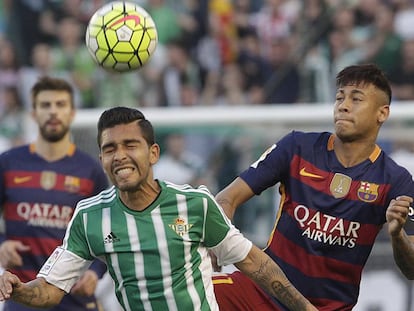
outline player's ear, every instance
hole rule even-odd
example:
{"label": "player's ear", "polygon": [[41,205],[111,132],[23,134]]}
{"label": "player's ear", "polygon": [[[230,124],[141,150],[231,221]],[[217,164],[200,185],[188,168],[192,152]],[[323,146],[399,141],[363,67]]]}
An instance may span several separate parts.
{"label": "player's ear", "polygon": [[150,151],[149,157],[149,161],[151,165],[153,165],[157,163],[159,159],[160,155],[160,146],[158,144],[154,143],[154,144],[150,146],[150,148],[149,153]]}
{"label": "player's ear", "polygon": [[390,106],[388,105],[384,105],[380,107],[378,115],[378,121],[381,125],[382,124],[388,119],[390,112]]}

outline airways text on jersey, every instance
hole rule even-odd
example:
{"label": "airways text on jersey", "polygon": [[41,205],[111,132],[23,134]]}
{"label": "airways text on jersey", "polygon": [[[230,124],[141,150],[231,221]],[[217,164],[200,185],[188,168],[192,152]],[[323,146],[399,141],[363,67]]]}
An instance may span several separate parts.
{"label": "airways text on jersey", "polygon": [[317,212],[313,212],[304,205],[297,205],[294,210],[294,217],[303,230],[301,235],[311,239],[326,244],[344,246],[351,248],[355,247],[356,242],[359,235],[358,231],[362,225],[358,222],[352,221],[347,221],[343,219],[325,214],[318,211]]}

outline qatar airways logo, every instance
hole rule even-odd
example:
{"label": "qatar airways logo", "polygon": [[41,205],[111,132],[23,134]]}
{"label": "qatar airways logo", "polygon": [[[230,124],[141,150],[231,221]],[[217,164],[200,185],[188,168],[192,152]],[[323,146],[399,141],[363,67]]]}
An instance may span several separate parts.
{"label": "qatar airways logo", "polygon": [[39,227],[45,227],[62,229],[66,228],[73,214],[73,208],[69,206],[62,206],[54,204],[44,203],[34,203],[22,202],[17,205],[17,215],[28,222],[28,225]]}
{"label": "qatar airways logo", "polygon": [[359,222],[349,221],[344,221],[343,219],[317,212],[312,214],[306,206],[302,205],[298,205],[294,211],[294,217],[302,228],[304,228],[302,235],[308,238],[325,244],[342,246],[350,248],[354,248],[359,235],[358,232],[361,226]]}

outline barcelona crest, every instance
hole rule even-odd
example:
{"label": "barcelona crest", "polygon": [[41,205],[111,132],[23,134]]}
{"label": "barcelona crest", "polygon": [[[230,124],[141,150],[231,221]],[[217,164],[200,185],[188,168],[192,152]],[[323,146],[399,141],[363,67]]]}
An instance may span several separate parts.
{"label": "barcelona crest", "polygon": [[361,181],[357,193],[359,199],[366,202],[373,202],[377,199],[378,195],[378,190],[379,186],[378,184],[370,183],[365,181]]}

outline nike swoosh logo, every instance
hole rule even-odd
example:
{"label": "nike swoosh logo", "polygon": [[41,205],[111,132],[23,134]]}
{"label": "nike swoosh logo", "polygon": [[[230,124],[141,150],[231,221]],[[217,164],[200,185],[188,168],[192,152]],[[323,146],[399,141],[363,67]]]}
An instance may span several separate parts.
{"label": "nike swoosh logo", "polygon": [[140,17],[136,15],[127,15],[129,16],[125,16],[115,21],[107,27],[110,28],[111,28],[116,25],[125,21],[130,20],[134,20],[135,22],[135,26],[139,25],[140,23]]}
{"label": "nike swoosh logo", "polygon": [[311,173],[308,172],[304,169],[306,168],[302,168],[300,171],[300,173],[299,173],[301,176],[310,177],[322,179],[324,177],[322,176]]}
{"label": "nike swoosh logo", "polygon": [[27,182],[31,180],[32,178],[32,176],[26,176],[22,177],[14,177],[14,179],[13,180],[15,184],[19,184]]}

